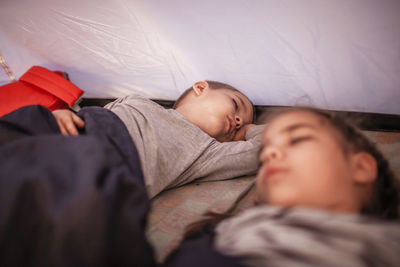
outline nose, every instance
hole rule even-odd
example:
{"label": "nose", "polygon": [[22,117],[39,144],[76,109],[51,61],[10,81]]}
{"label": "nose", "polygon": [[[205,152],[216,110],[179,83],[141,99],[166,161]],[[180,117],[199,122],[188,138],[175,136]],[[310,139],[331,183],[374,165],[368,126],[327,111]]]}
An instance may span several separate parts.
{"label": "nose", "polygon": [[236,129],[238,129],[242,127],[243,122],[242,118],[238,115],[235,115],[234,120],[235,118],[235,125]]}
{"label": "nose", "polygon": [[270,146],[263,148],[260,157],[261,162],[269,162],[273,160],[279,160],[283,158],[284,154],[284,152],[277,146],[270,145]]}

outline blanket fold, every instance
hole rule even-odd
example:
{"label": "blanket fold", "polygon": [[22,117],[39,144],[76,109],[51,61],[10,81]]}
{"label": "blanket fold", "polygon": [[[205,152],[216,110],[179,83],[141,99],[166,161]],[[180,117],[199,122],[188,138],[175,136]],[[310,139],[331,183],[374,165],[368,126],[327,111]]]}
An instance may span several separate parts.
{"label": "blanket fold", "polygon": [[61,135],[56,122],[50,111],[42,106],[27,106],[0,118],[0,266],[118,266],[122,265],[139,266],[155,266],[152,249],[146,239],[144,233],[149,205],[148,197],[144,187],[143,178],[139,158],[134,145],[123,123],[110,111],[100,108],[84,108],[78,114],[85,119],[85,128],[79,137],[65,137]]}

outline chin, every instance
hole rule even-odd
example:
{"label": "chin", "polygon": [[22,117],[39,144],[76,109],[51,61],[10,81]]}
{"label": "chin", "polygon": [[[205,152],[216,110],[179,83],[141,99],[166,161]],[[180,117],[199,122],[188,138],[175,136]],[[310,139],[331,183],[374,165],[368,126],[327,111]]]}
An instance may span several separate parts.
{"label": "chin", "polygon": [[270,195],[266,200],[267,203],[271,205],[279,206],[284,207],[291,207],[298,206],[301,202],[294,196],[282,194],[279,194],[275,195]]}

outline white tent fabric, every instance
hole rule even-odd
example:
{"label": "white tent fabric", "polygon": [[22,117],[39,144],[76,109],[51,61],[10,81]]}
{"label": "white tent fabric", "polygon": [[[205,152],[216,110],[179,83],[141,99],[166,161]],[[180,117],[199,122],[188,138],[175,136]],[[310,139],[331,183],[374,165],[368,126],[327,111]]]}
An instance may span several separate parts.
{"label": "white tent fabric", "polygon": [[[257,105],[284,105],[307,104],[328,109],[400,114],[400,1],[396,0],[263,0],[211,0],[195,1],[173,0],[87,0],[83,1],[21,0],[0,0],[0,51],[17,78],[34,65],[68,72],[73,82],[84,90],[86,97],[116,97],[132,93],[138,93],[151,98],[173,100],[196,81],[206,79],[226,82],[241,89]],[[0,83],[8,82],[8,77],[0,70]]]}

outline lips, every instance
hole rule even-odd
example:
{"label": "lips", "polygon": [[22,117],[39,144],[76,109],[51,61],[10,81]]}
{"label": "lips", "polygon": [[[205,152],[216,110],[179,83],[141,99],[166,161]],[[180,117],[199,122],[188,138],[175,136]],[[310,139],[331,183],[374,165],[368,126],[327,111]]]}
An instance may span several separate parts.
{"label": "lips", "polygon": [[281,174],[287,172],[287,169],[278,167],[267,167],[267,170],[266,168],[264,175],[265,173],[264,177],[266,178],[270,178],[279,174]]}

